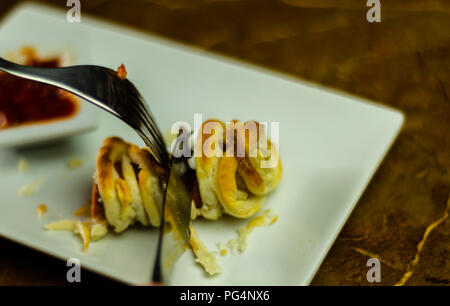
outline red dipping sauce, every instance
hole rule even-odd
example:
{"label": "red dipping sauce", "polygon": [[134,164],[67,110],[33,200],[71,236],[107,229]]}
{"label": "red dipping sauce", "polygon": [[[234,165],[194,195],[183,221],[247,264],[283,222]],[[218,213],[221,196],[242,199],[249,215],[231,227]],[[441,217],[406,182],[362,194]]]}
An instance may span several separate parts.
{"label": "red dipping sauce", "polygon": [[[26,80],[0,71],[0,130],[27,124],[42,123],[45,121],[65,119],[76,114],[78,110],[78,103],[74,96],[67,92],[52,86],[33,81]],[[41,60],[37,59],[33,51],[28,49],[22,53],[27,56],[25,65],[39,67],[54,68],[60,66],[60,60],[56,58]]]}

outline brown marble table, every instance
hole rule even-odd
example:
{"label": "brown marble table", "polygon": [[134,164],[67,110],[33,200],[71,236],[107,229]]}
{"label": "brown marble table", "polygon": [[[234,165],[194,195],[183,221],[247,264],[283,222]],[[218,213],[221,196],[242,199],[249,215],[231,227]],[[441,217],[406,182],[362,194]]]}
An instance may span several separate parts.
{"label": "brown marble table", "polygon": [[[189,0],[90,0],[82,1],[82,13],[94,15],[168,37],[209,50],[245,60],[305,79],[365,97],[403,110],[407,116],[404,129],[356,207],[312,282],[313,285],[369,285],[366,279],[368,258],[375,257],[381,261],[382,285],[393,285],[401,281],[409,285],[450,285],[450,223],[448,219],[450,186],[450,3],[446,0],[412,0],[382,1],[381,23],[368,23],[365,18],[367,9],[365,0],[281,0],[277,1]],[[0,285],[64,285],[66,268],[62,262],[0,238]],[[116,283],[85,271],[83,275],[83,285],[115,285]],[[19,1],[1,0],[0,15]],[[50,0],[44,1],[64,8],[66,1]]]}

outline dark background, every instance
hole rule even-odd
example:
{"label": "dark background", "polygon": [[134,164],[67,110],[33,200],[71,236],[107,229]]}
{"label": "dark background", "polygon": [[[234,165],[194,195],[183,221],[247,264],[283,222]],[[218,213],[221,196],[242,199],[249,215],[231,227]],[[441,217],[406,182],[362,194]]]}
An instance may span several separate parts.
{"label": "dark background", "polygon": [[[212,0],[140,0],[82,0],[82,13],[96,16],[171,38],[206,49],[235,57],[318,83],[368,98],[400,109],[406,113],[406,122],[402,132],[355,209],[312,282],[313,285],[369,285],[366,279],[368,257],[377,257],[381,260],[382,285],[392,285],[398,282],[407,271],[413,272],[406,285],[450,285],[450,223],[447,219],[450,190],[450,81],[450,1],[438,0],[381,1],[381,23],[368,23],[365,18],[367,9],[365,0],[281,0],[277,1],[259,0],[254,1]],[[0,238],[0,285],[64,285],[67,268],[63,262]],[[83,270],[82,285],[116,285],[114,282]],[[437,220],[442,221],[428,236],[419,253],[417,248],[427,227]],[[0,4],[0,16],[20,1],[2,0]],[[65,8],[66,1],[42,1]],[[417,255],[419,259],[416,265],[410,264]]]}

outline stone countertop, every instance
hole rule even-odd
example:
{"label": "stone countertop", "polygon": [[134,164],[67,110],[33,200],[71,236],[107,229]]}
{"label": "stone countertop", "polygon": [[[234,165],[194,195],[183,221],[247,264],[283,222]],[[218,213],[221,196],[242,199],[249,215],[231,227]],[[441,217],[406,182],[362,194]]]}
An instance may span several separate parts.
{"label": "stone countertop", "polygon": [[[308,0],[251,1],[215,0],[110,0],[82,0],[82,12],[97,16],[257,64],[317,83],[371,99],[402,110],[407,115],[404,128],[342,230],[312,282],[313,285],[373,285],[366,280],[367,260],[373,256],[381,261],[382,285],[406,284],[411,285],[450,285],[450,222],[448,217],[450,202],[450,3],[445,0],[411,0],[382,2],[381,23],[366,22],[366,1]],[[19,285],[50,284],[65,285],[65,267],[60,261],[0,238],[0,284]],[[85,271],[83,275],[83,285],[116,285],[114,282]],[[0,14],[4,13],[17,1],[3,0],[0,4]],[[64,7],[66,1],[48,0],[44,2]]]}

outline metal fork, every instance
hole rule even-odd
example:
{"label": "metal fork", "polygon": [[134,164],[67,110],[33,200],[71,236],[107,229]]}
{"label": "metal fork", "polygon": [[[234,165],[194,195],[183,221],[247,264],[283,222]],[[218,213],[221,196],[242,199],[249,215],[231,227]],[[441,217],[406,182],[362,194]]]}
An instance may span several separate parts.
{"label": "metal fork", "polygon": [[42,68],[19,65],[6,60],[0,57],[0,69],[8,73],[27,79],[44,83],[58,87],[72,93],[93,104],[107,111],[120,119],[135,130],[144,141],[146,145],[151,148],[159,162],[164,166],[169,167],[170,158],[168,153],[161,133],[154,119],[143,98],[133,84],[126,79],[119,78],[116,71],[104,67],[87,65],[74,66],[57,68]]}

